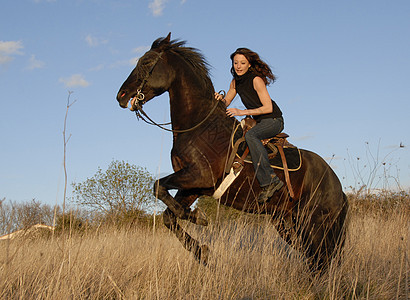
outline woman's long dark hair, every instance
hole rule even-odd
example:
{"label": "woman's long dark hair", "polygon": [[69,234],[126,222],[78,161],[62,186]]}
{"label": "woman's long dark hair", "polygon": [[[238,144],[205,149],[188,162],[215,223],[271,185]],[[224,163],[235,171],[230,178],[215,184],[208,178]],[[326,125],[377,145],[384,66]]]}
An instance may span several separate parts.
{"label": "woman's long dark hair", "polygon": [[235,55],[240,54],[244,55],[250,64],[251,65],[250,70],[254,72],[258,76],[262,78],[266,85],[268,85],[274,82],[276,78],[272,72],[268,64],[261,60],[257,53],[247,48],[238,48],[235,52],[230,55],[230,58],[232,62],[231,73],[235,79],[237,77],[236,73],[234,69],[233,63]]}

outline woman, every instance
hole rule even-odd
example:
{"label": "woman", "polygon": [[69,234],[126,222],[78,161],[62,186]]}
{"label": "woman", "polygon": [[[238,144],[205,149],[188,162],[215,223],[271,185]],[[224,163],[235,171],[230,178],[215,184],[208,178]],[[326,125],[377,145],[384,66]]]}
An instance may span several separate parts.
{"label": "woman", "polygon": [[258,123],[246,133],[245,137],[252,159],[256,175],[262,190],[258,198],[258,203],[264,203],[278,190],[283,186],[283,182],[277,177],[270,165],[267,151],[260,140],[274,137],[284,129],[284,123],[281,110],[271,98],[266,87],[269,84],[274,82],[275,78],[269,66],[261,60],[258,54],[246,48],[238,48],[230,57],[232,61],[231,73],[233,76],[229,89],[224,99],[221,94],[215,93],[215,98],[224,102],[227,108],[238,93],[246,109],[242,110],[237,108],[228,108],[226,112],[228,116],[232,117],[239,116],[251,116]]}

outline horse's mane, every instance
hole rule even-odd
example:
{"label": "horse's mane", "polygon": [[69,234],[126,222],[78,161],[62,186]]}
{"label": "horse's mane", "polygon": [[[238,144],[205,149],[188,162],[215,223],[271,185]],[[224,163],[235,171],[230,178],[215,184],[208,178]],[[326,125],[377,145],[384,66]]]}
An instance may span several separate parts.
{"label": "horse's mane", "polygon": [[[176,40],[171,40],[165,47],[164,51],[169,51],[174,53],[181,57],[193,70],[196,75],[201,79],[203,83],[205,88],[210,88],[213,92],[213,87],[212,83],[210,79],[210,66],[209,64],[203,55],[198,49],[190,47],[185,47],[186,41]],[[159,47],[161,43],[165,38],[159,38],[152,43],[151,50]]]}

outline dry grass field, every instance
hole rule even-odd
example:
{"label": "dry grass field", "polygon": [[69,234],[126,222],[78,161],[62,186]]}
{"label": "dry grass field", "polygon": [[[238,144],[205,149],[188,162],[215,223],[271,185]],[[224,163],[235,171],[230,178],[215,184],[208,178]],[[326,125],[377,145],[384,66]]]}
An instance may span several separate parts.
{"label": "dry grass field", "polygon": [[388,207],[368,206],[352,202],[346,244],[339,264],[335,264],[322,276],[311,276],[302,256],[283,244],[271,224],[262,218],[257,226],[246,216],[224,223],[215,223],[204,229],[184,223],[184,227],[202,242],[209,245],[212,251],[208,266],[200,265],[189,252],[185,250],[174,235],[166,230],[159,219],[155,229],[135,228],[131,230],[104,229],[89,231],[82,234],[66,234],[47,238],[4,241],[0,242],[0,299],[409,299],[409,249],[410,223],[409,202],[408,195],[397,203]]}

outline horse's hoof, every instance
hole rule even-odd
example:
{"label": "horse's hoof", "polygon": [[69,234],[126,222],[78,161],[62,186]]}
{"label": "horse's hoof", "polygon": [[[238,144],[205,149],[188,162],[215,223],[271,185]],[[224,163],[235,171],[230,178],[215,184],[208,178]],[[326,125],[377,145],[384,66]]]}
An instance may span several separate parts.
{"label": "horse's hoof", "polygon": [[194,217],[194,223],[198,225],[207,226],[208,226],[208,221],[207,217],[199,208],[195,208],[192,212],[192,214]]}

